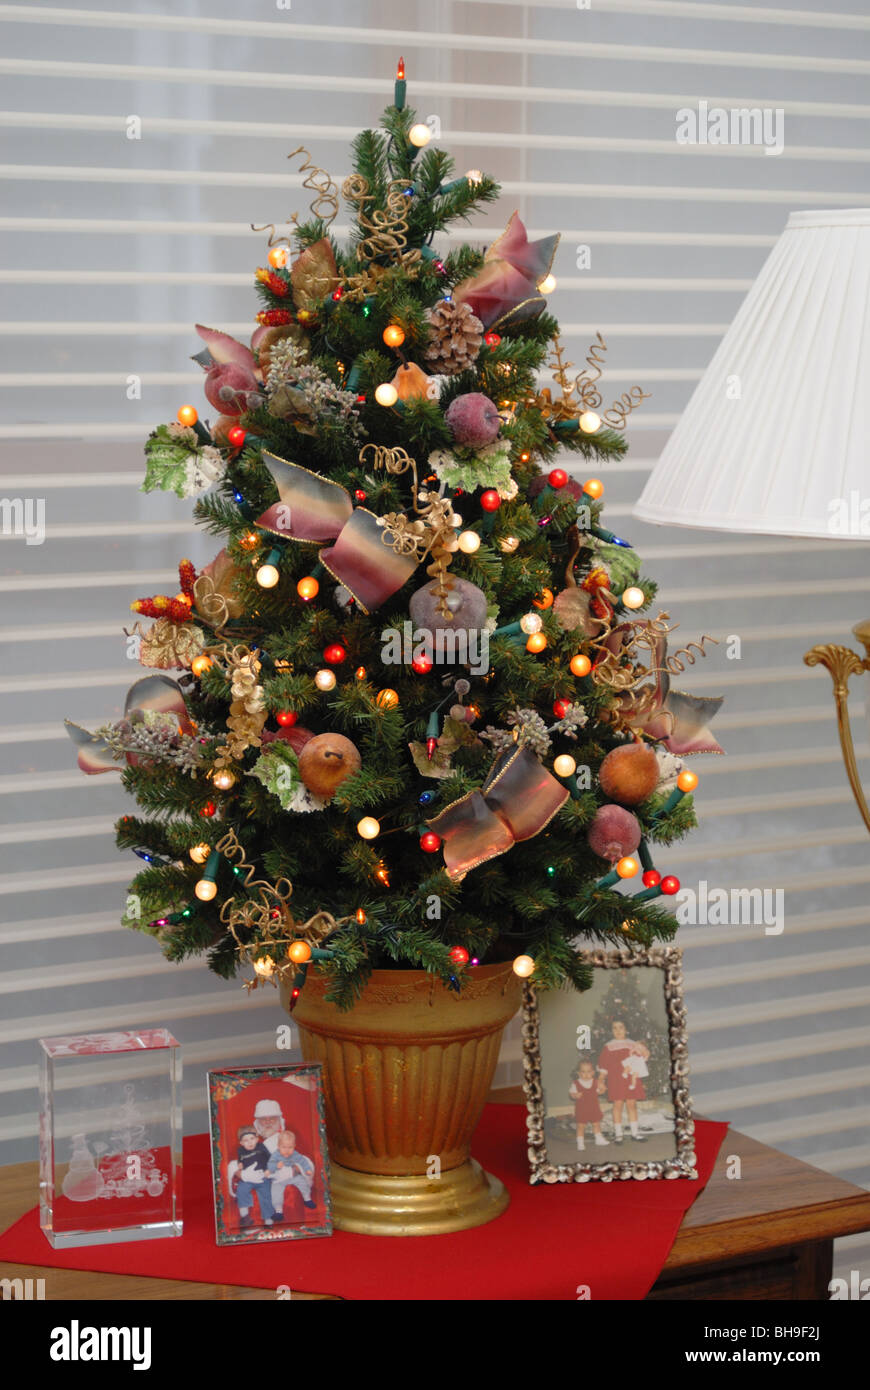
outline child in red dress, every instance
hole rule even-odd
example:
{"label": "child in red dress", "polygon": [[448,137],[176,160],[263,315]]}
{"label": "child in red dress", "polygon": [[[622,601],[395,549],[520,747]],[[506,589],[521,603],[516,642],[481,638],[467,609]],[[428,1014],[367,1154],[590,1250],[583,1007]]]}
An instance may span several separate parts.
{"label": "child in red dress", "polygon": [[578,1151],[585,1151],[585,1130],[587,1123],[592,1125],[595,1145],[605,1146],[608,1142],[601,1133],[601,1125],[602,1113],[596,1090],[595,1067],[591,1060],[582,1060],[569,1090],[569,1094],[574,1102],[577,1144]]}
{"label": "child in red dress", "polygon": [[612,1026],[613,1038],[602,1047],[598,1063],[599,1080],[598,1087],[599,1095],[606,1089],[613,1104],[613,1116],[616,1144],[623,1143],[622,1113],[624,1103],[628,1113],[631,1137],[638,1142],[645,1142],[638,1130],[637,1101],[647,1098],[641,1077],[645,1071],[645,1064],[650,1054],[645,1044],[628,1040],[625,1021],[615,1019]]}

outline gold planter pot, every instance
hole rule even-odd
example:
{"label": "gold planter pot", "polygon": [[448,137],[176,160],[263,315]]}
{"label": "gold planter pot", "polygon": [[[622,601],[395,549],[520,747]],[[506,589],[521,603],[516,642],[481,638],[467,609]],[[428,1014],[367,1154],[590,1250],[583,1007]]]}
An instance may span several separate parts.
{"label": "gold planter pot", "polygon": [[305,1060],[323,1063],[326,1117],[335,1226],[363,1234],[416,1235],[443,1233],[483,1224],[501,1214],[510,1200],[502,1184],[470,1159],[470,1142],[490,1089],[504,1027],[520,1006],[523,984],[506,963],[475,967],[459,996],[424,971],[374,971],[359,1001],[346,1013],[325,1001],[327,984],[313,969],[293,1011]]}

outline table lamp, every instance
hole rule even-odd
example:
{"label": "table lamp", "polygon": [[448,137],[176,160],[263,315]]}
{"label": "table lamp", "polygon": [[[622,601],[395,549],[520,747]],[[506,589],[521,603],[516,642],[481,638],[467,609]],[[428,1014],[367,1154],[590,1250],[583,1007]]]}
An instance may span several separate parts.
{"label": "table lamp", "polygon": [[[870,209],[793,213],[671,435],[636,506],[634,515],[643,521],[716,530],[870,542]],[[832,676],[841,747],[849,782],[865,824],[870,831],[870,813],[857,770],[848,709],[848,683],[851,675],[870,671],[870,618],[852,628],[865,654],[832,644],[814,646],[803,658],[808,665],[824,664]]]}

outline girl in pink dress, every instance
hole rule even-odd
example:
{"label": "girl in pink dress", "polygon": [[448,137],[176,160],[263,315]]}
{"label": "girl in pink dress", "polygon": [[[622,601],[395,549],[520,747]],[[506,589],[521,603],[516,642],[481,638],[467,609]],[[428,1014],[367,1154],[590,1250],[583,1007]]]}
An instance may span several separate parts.
{"label": "girl in pink dress", "polygon": [[601,1125],[602,1113],[597,1093],[594,1063],[590,1059],[579,1062],[578,1073],[572,1082],[569,1092],[574,1104],[577,1144],[578,1151],[583,1151],[585,1147],[584,1137],[586,1125],[592,1124],[595,1145],[604,1146],[608,1141],[601,1135]]}
{"label": "girl in pink dress", "polygon": [[606,1089],[613,1106],[615,1142],[620,1145],[623,1141],[622,1117],[624,1104],[627,1109],[631,1136],[636,1142],[644,1142],[644,1138],[639,1134],[637,1102],[647,1098],[641,1075],[646,1068],[638,1063],[645,1064],[650,1054],[646,1045],[629,1039],[624,1021],[615,1019],[612,1026],[613,1036],[602,1048],[598,1062],[598,1093],[603,1093]]}

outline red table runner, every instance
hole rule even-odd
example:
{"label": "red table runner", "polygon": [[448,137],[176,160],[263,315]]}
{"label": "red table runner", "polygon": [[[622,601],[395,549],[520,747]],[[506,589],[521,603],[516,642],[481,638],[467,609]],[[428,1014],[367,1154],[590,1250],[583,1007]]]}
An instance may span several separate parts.
{"label": "red table runner", "polygon": [[593,1300],[642,1300],[655,1281],[670,1250],[683,1217],[709,1179],[728,1125],[709,1121],[696,1121],[697,1181],[684,1179],[528,1185],[524,1106],[490,1104],[486,1108],[472,1147],[475,1158],[508,1186],[512,1202],[503,1216],[485,1226],[449,1235],[408,1238],[362,1236],[339,1231],[331,1237],[228,1247],[215,1245],[208,1137],[200,1134],[184,1140],[184,1234],[180,1238],[53,1251],[40,1230],[37,1207],[26,1214],[0,1238],[0,1261],[33,1265],[277,1289],[282,1284],[297,1292],[329,1293],[356,1300],[575,1300],[582,1285]]}

